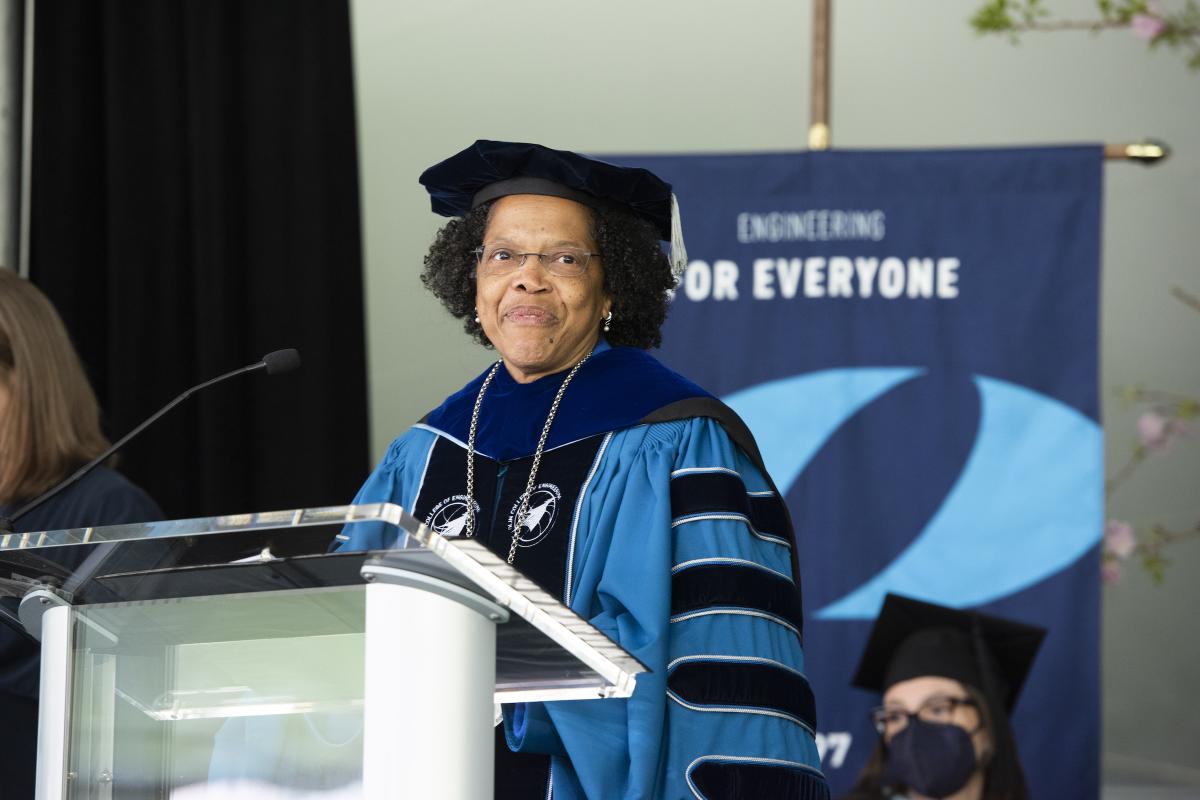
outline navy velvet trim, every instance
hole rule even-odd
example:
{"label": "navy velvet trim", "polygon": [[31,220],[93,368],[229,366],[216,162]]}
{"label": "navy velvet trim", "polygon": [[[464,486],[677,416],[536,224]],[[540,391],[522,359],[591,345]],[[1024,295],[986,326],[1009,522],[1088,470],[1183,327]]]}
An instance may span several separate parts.
{"label": "navy velvet trim", "polygon": [[714,607],[735,607],[761,611],[784,619],[802,632],[802,604],[799,590],[793,583],[763,570],[750,567],[731,565],[714,565],[687,568],[672,575],[672,597],[671,612],[673,616]]}
{"label": "navy velvet trim", "polygon": [[790,800],[829,800],[830,796],[828,785],[822,776],[797,768],[782,765],[708,761],[697,766],[691,773],[692,782],[706,800],[746,800],[764,798],[786,798]]}
{"label": "navy velvet trim", "polygon": [[[750,459],[779,498],[784,497],[771,478],[752,434],[749,429],[736,413],[721,401],[710,396],[683,399],[662,407],[642,419],[643,424],[695,417],[711,418],[719,424],[730,438]],[[799,586],[800,575],[799,554],[789,510],[784,502],[781,507],[786,525],[779,533],[792,543],[791,554],[792,572]]]}
{"label": "navy velvet trim", "polygon": [[815,698],[807,680],[800,675],[770,664],[732,661],[697,661],[681,663],[671,673],[668,679],[668,688],[688,703],[699,705],[730,706],[747,706],[777,711],[798,718],[813,732],[816,728]]}
{"label": "navy velvet trim", "polygon": [[665,405],[646,415],[640,422],[647,424],[693,418],[710,418],[717,422],[731,439],[750,459],[755,466],[767,476],[767,470],[756,442],[750,430],[736,413],[724,403],[713,397],[708,395],[685,398]]}
{"label": "navy velvet trim", "polygon": [[759,532],[790,540],[791,533],[786,510],[777,495],[768,496],[751,496],[747,494],[745,485],[737,475],[721,472],[681,474],[671,480],[671,495],[672,515],[677,518],[694,514],[713,512],[731,512],[745,515]]}
{"label": "navy velvet trim", "polygon": [[[644,351],[626,347],[609,347],[602,339],[565,393],[545,446],[548,450],[598,434],[635,426],[656,410],[686,398],[706,398],[719,405],[713,397],[692,382],[665,367]],[[569,370],[525,384],[516,383],[506,369],[499,369],[482,402],[477,430],[476,451],[501,462],[533,455],[552,402]],[[424,418],[426,424],[463,442],[468,439],[471,417],[478,394],[490,367]]]}

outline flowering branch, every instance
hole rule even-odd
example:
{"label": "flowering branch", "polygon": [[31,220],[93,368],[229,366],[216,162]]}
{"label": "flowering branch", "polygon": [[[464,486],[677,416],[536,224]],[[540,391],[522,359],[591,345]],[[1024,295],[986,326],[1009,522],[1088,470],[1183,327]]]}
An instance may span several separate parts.
{"label": "flowering branch", "polygon": [[1200,71],[1200,8],[1195,0],[1185,0],[1177,11],[1167,12],[1162,0],[1095,0],[1099,17],[1085,20],[1066,20],[1052,19],[1042,0],[988,0],[970,19],[971,26],[980,34],[1004,34],[1014,43],[1019,42],[1019,34],[1030,32],[1049,32],[1067,30],[1084,30],[1095,34],[1107,29],[1129,28],[1135,36],[1148,42],[1151,48],[1162,46],[1183,51],[1188,54],[1187,67]]}
{"label": "flowering branch", "polygon": [[1121,520],[1110,520],[1106,523],[1102,561],[1102,579],[1106,582],[1116,582],[1120,577],[1120,563],[1135,555],[1155,583],[1161,585],[1165,578],[1165,570],[1171,561],[1162,553],[1166,547],[1189,539],[1200,538],[1200,523],[1187,530],[1176,531],[1157,524],[1151,526],[1145,535],[1139,538],[1132,525]]}
{"label": "flowering branch", "polygon": [[[1146,408],[1137,420],[1138,443],[1125,463],[1105,483],[1106,498],[1110,499],[1118,488],[1131,478],[1140,466],[1153,456],[1165,455],[1177,441],[1194,433],[1194,422],[1200,415],[1200,398],[1172,392],[1134,387],[1121,389],[1119,395],[1124,408],[1139,406]],[[1121,573],[1121,563],[1135,556],[1157,585],[1163,582],[1169,561],[1162,552],[1167,546],[1200,537],[1200,523],[1187,530],[1172,530],[1160,524],[1152,524],[1140,537],[1134,526],[1122,520],[1111,519],[1106,523],[1102,559],[1102,578],[1109,583],[1117,581]],[[1200,298],[1178,287],[1172,287],[1171,294],[1193,310],[1200,312]]]}

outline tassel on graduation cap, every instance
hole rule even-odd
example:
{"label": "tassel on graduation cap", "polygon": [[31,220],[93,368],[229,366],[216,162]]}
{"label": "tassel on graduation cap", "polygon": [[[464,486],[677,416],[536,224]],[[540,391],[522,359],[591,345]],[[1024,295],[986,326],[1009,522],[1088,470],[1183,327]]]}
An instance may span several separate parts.
{"label": "tassel on graduation cap", "polygon": [[676,195],[671,193],[671,216],[670,257],[673,273],[678,281],[688,266],[688,259],[683,236],[680,212]]}

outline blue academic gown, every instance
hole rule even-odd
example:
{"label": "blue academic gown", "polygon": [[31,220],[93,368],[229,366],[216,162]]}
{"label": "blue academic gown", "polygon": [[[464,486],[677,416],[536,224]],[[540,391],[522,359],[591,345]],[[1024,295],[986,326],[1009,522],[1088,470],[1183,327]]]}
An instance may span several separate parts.
{"label": "blue academic gown", "polygon": [[[630,699],[518,704],[505,709],[503,730],[497,733],[497,800],[657,798],[828,798],[814,740],[815,704],[804,671],[800,593],[793,536],[786,508],[763,469],[750,433],[732,411],[640,350],[608,347],[603,341],[569,386],[554,422],[521,535],[515,566],[648,666]],[[355,503],[393,502],[449,537],[461,532],[465,498],[465,445],[471,412],[484,376],[480,376],[396,440],[359,493]],[[511,525],[539,434],[563,374],[519,385],[501,367],[483,400],[476,446],[476,537],[503,557],[511,545]],[[355,550],[388,548],[395,534],[378,525],[349,525],[336,547]]]}

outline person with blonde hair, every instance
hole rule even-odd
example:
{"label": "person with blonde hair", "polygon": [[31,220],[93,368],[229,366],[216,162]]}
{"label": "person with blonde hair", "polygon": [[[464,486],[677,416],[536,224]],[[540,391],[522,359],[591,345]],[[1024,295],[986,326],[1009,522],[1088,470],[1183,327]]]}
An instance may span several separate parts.
{"label": "person with blonde hair", "polygon": [[[27,503],[103,452],[109,443],[101,431],[99,406],[64,324],[50,302],[34,285],[7,269],[0,268],[0,517],[9,518]],[[0,768],[4,798],[34,797],[39,666],[39,646],[23,633],[0,624],[0,731]],[[150,521],[163,516],[150,496],[109,467],[102,464],[73,485],[11,522],[15,533]],[[56,556],[65,569],[74,568],[83,554],[77,553],[73,559]],[[10,616],[15,618],[16,598],[3,598]]]}

